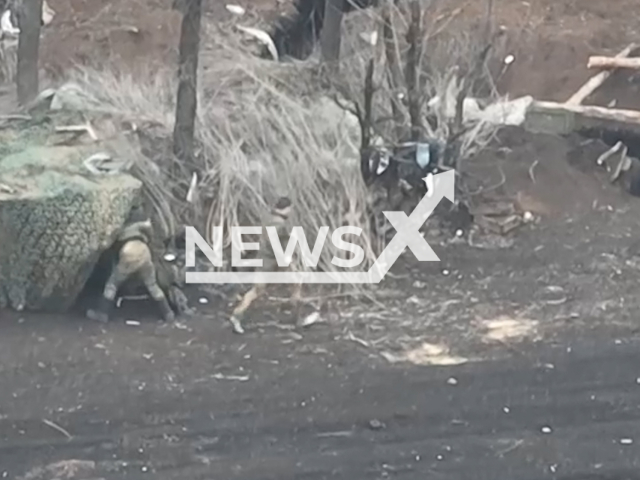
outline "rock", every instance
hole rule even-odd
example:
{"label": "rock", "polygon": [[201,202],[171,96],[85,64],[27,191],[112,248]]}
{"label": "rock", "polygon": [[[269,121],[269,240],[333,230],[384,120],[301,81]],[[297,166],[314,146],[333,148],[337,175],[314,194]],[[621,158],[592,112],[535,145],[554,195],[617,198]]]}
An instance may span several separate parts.
{"label": "rock", "polygon": [[134,205],[141,197],[142,183],[128,174],[98,175],[89,173],[82,161],[94,152],[96,147],[58,147],[30,147],[0,159],[0,252],[0,308],[11,307],[18,310],[61,312],[71,307],[91,274],[102,252],[112,244],[117,230],[122,227]]}

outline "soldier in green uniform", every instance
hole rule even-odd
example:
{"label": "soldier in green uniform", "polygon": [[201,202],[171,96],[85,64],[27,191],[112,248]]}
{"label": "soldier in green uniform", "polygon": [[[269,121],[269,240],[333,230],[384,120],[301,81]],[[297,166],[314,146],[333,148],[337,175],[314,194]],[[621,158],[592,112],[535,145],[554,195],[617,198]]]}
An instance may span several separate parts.
{"label": "soldier in green uniform", "polygon": [[171,308],[163,290],[158,283],[156,265],[149,245],[153,235],[153,230],[150,220],[146,220],[128,225],[121,231],[115,243],[114,248],[117,253],[117,258],[105,286],[97,308],[87,310],[87,317],[93,320],[108,322],[114,306],[118,289],[128,280],[135,277],[143,283],[150,295],[157,304],[165,321],[171,321],[175,319],[175,314]]}

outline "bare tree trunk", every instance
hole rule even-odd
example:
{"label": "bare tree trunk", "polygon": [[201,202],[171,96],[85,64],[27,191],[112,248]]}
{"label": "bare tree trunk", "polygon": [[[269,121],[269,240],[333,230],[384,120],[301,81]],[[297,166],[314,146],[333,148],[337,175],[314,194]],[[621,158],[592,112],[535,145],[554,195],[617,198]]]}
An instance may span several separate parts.
{"label": "bare tree trunk", "polygon": [[18,43],[18,48],[17,73],[16,77],[18,101],[20,105],[25,105],[36,97],[39,90],[38,67],[40,35],[42,15],[42,10],[43,0],[23,0],[17,13],[18,25],[20,31]]}
{"label": "bare tree trunk", "polygon": [[388,66],[387,73],[388,82],[392,93],[391,98],[391,105],[393,118],[394,118],[396,142],[401,142],[406,140],[405,129],[405,115],[403,111],[402,103],[399,98],[403,84],[404,79],[399,57],[396,40],[394,34],[392,20],[392,10],[396,5],[389,0],[384,8],[382,17],[383,27],[383,35],[386,61]]}
{"label": "bare tree trunk", "polygon": [[407,59],[405,79],[407,87],[409,116],[411,123],[411,141],[420,141],[423,134],[423,128],[421,114],[423,99],[419,87],[419,79],[420,73],[418,69],[422,55],[422,28],[421,24],[422,20],[422,12],[419,0],[412,0],[411,5],[411,18],[409,28],[407,32],[407,40],[409,44],[409,50],[407,55]]}
{"label": "bare tree trunk", "polygon": [[338,62],[340,57],[341,37],[341,29],[343,14],[344,0],[325,0],[325,5],[324,18],[320,36],[321,50],[321,56],[323,61],[328,62]]}
{"label": "bare tree trunk", "polygon": [[202,7],[202,0],[188,0],[182,8],[183,14],[179,47],[179,83],[177,95],[176,115],[173,136],[173,152],[181,160],[193,159],[194,147],[195,120],[197,108],[197,77]]}

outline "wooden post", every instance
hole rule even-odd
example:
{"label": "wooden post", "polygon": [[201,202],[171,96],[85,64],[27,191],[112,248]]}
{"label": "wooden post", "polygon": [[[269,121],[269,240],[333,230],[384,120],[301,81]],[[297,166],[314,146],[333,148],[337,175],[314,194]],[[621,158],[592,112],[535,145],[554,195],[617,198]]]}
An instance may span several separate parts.
{"label": "wooden post", "polygon": [[344,3],[345,0],[325,0],[324,18],[320,34],[321,54],[322,60],[326,62],[338,62],[340,57],[341,39],[341,31]]}
{"label": "wooden post", "polygon": [[600,120],[604,122],[615,122],[626,123],[634,125],[640,125],[640,111],[625,109],[616,109],[597,106],[569,105],[565,103],[559,103],[547,101],[534,101],[529,109],[538,112],[577,114],[589,118]]}
{"label": "wooden post", "polygon": [[17,12],[17,26],[20,30],[18,43],[16,84],[17,90],[18,101],[20,105],[26,105],[37,96],[39,90],[38,67],[40,35],[42,15],[42,10],[43,0],[23,0]]}
{"label": "wooden post", "polygon": [[177,95],[175,124],[173,135],[173,152],[181,160],[188,160],[193,158],[194,149],[195,121],[197,109],[197,76],[200,39],[200,31],[202,11],[202,0],[187,0],[185,4],[179,7],[183,12],[179,49],[179,68],[178,72],[179,82]]}

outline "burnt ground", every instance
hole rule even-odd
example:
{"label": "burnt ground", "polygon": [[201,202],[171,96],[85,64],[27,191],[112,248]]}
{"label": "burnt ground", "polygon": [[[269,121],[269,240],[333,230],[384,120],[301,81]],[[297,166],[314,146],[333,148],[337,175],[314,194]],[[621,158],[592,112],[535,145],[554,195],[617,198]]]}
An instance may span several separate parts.
{"label": "burnt ground", "polygon": [[[605,172],[595,168],[595,160],[607,147],[598,142],[504,131],[496,146],[468,167],[483,183],[482,202],[510,200],[521,211],[532,211],[537,220],[506,237],[491,237],[466,230],[462,241],[453,242],[452,231],[428,229],[441,263],[418,264],[409,253],[378,289],[378,303],[339,297],[323,304],[322,322],[298,331],[287,326],[287,315],[276,299],[260,302],[253,311],[244,337],[232,334],[225,320],[229,302],[206,291],[192,292],[194,299],[208,297],[195,319],[171,325],[157,325],[145,305],[125,305],[119,320],[105,327],[75,317],[3,313],[0,322],[0,478],[240,478],[244,479],[405,478],[637,479],[638,406],[637,265],[625,250],[637,239],[638,201],[608,183]],[[513,29],[515,64],[499,81],[503,91],[560,101],[571,95],[590,75],[584,66],[590,53],[615,53],[637,36],[633,1],[557,1],[506,2],[496,1],[500,22]],[[163,2],[94,2],[50,0],[59,16],[46,35],[44,69],[54,74],[75,61],[98,60],[123,66],[141,59],[166,59],[175,49],[179,21]],[[589,102],[605,104],[616,98],[619,106],[638,107],[634,76],[618,74]],[[59,461],[79,470],[75,476],[34,470]],[[125,18],[142,30],[138,35],[115,28]],[[213,13],[226,14],[219,2],[209,2]]]}

